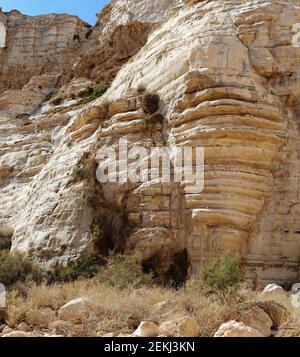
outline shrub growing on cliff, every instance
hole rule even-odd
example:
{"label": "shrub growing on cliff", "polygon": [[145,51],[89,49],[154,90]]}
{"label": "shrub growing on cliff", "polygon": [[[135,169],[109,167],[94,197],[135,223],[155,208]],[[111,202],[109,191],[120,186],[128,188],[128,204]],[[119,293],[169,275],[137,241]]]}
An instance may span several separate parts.
{"label": "shrub growing on cliff", "polygon": [[66,267],[57,267],[52,271],[48,272],[47,280],[48,284],[51,284],[59,282],[71,282],[81,278],[89,279],[94,277],[98,272],[100,268],[104,263],[104,261],[101,257],[93,256],[85,256],[80,258]]}
{"label": "shrub growing on cliff", "polygon": [[152,114],[156,113],[159,109],[160,102],[160,98],[159,95],[150,93],[147,93],[143,96],[142,101],[142,107],[145,113],[148,114]]}
{"label": "shrub growing on cliff", "polygon": [[43,273],[41,269],[33,262],[21,256],[12,255],[8,250],[0,251],[0,282],[4,284],[7,288],[18,282],[33,281],[39,284],[43,279]]}
{"label": "shrub growing on cliff", "polygon": [[75,179],[79,179],[77,180],[82,181],[88,179],[89,179],[91,172],[91,168],[87,166],[83,165],[85,166],[75,167],[72,173],[72,177]]}
{"label": "shrub growing on cliff", "polygon": [[108,90],[109,86],[108,84],[104,83],[98,83],[93,86],[94,87],[89,88],[87,96],[82,102],[84,104],[93,101],[98,98],[100,97]]}
{"label": "shrub growing on cliff", "polygon": [[211,262],[207,263],[203,268],[200,273],[197,281],[201,289],[208,291],[207,292],[219,294],[220,292],[221,296],[224,292],[238,283],[240,279],[240,260],[238,257],[231,255],[226,251],[218,260]]}
{"label": "shrub growing on cliff", "polygon": [[110,256],[107,260],[107,266],[100,269],[99,273],[97,275],[97,279],[103,282],[108,283],[113,286],[121,289],[131,287],[135,288],[144,285],[149,284],[153,278],[152,273],[144,273],[142,266],[142,260],[141,256],[137,254],[128,256],[119,254]]}

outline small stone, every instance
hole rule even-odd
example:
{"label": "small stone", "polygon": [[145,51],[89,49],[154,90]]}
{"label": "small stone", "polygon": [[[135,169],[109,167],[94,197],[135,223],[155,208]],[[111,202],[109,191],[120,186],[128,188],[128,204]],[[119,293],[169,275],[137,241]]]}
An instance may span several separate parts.
{"label": "small stone", "polygon": [[66,304],[60,308],[58,312],[58,316],[61,320],[68,321],[72,321],[74,322],[79,321],[79,322],[84,320],[88,317],[89,313],[88,304],[88,299],[84,298],[80,298],[71,301]]}
{"label": "small stone", "polygon": [[149,321],[142,321],[139,326],[133,334],[133,336],[140,337],[156,337],[159,335],[160,331],[159,332],[159,327],[156,323]]}
{"label": "small stone", "polygon": [[281,296],[284,295],[284,289],[276,284],[268,284],[264,289],[262,293],[262,296],[267,297]]}
{"label": "small stone", "polygon": [[160,335],[170,336],[189,337],[194,337],[198,336],[200,327],[199,326],[198,322],[193,318],[188,316],[184,316],[184,317],[179,318],[162,323],[160,327]]}

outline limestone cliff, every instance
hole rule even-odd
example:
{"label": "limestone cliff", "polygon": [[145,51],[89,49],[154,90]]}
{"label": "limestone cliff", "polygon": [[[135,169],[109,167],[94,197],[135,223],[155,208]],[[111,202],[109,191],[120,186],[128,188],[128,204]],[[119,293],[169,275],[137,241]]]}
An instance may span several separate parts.
{"label": "limestone cliff", "polygon": [[22,15],[19,11],[14,10],[8,13],[1,13],[7,32],[6,42],[7,44],[6,48],[0,49],[0,92],[7,89],[20,89],[29,81],[32,76],[47,73],[55,73],[60,71],[66,66],[70,66],[78,55],[83,43],[86,39],[86,35],[91,27],[76,17],[64,14],[60,15],[54,14],[35,17]]}
{"label": "limestone cliff", "polygon": [[[177,252],[187,251],[190,274],[196,273],[204,262],[226,250],[241,254],[245,276],[257,284],[270,281],[285,283],[297,281],[299,277],[300,243],[299,134],[300,49],[292,45],[293,25],[300,22],[300,8],[297,0],[276,0],[159,1],[114,1],[102,11],[97,24],[83,46],[85,52],[80,54],[67,83],[60,91],[61,104],[49,99],[52,93],[57,96],[56,88],[60,70],[48,71],[45,64],[22,90],[4,92],[0,97],[0,198],[0,239],[12,242],[12,250],[29,254],[48,266],[66,262],[94,251],[104,255],[110,249],[139,250],[148,262],[153,261],[157,272],[166,273],[176,261]],[[99,184],[95,178],[97,149],[109,144],[118,149],[119,138],[127,138],[130,146],[158,147],[203,146],[205,150],[205,185],[203,193],[191,194],[184,185],[151,181],[141,184]],[[145,125],[149,118],[142,105],[141,87],[160,96],[159,121]],[[112,84],[106,94],[89,104],[82,103],[78,93],[99,79]],[[77,23],[84,33],[86,25]],[[7,89],[14,85],[6,83]]]}

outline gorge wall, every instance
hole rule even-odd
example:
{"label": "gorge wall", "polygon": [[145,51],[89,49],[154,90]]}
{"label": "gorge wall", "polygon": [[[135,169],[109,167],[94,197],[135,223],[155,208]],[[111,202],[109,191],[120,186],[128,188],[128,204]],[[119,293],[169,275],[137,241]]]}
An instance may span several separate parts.
{"label": "gorge wall", "polygon": [[90,26],[76,17],[67,15],[48,15],[35,17],[22,15],[19,11],[15,10],[8,13],[0,13],[6,27],[7,35],[6,41],[7,47],[0,50],[0,91],[11,89],[20,89],[29,81],[32,76],[52,72],[60,72],[65,65],[70,65],[79,54],[79,51],[89,30]]}
{"label": "gorge wall", "polygon": [[[139,250],[146,261],[154,261],[157,274],[165,274],[174,268],[176,253],[187,250],[190,275],[196,274],[205,262],[227,250],[242,256],[244,276],[258,285],[273,281],[283,284],[299,281],[300,241],[299,101],[300,87],[300,49],[292,45],[293,26],[300,21],[300,7],[297,0],[273,0],[159,1],[114,1],[99,14],[97,24],[86,38],[87,25],[70,16],[69,34],[63,38],[59,52],[55,46],[50,59],[37,53],[49,52],[40,31],[34,35],[36,48],[26,44],[23,28],[33,23],[18,13],[3,14],[8,18],[7,49],[0,49],[1,84],[4,91],[0,97],[0,240],[11,243],[12,251],[30,255],[48,267],[66,263],[84,254],[95,252],[103,254],[113,247],[128,252]],[[130,148],[138,145],[147,148],[168,146],[172,153],[177,146],[205,147],[205,184],[203,192],[194,194],[185,185],[151,180],[145,183],[113,183],[101,185],[95,178],[97,150],[108,145],[118,148],[120,138],[127,138]],[[80,93],[99,80],[111,84],[109,90],[100,98],[87,104],[83,102]],[[143,108],[141,88],[160,96],[160,109],[155,121]],[[33,61],[18,81],[13,81],[25,60],[25,46]],[[37,18],[33,20],[44,25],[43,31],[51,33],[49,22]],[[74,67],[61,81],[66,65]],[[75,34],[86,40],[73,44]],[[55,24],[59,16],[47,15]],[[74,62],[74,55],[78,53],[78,62]],[[58,61],[50,60],[57,55]]]}

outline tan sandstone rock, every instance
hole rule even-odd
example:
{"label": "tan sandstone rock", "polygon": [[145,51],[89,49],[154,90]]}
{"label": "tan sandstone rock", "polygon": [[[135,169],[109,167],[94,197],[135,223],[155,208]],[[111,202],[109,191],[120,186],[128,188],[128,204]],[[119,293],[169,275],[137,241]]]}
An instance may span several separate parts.
{"label": "tan sandstone rock", "polygon": [[193,318],[188,316],[183,317],[172,320],[164,322],[160,325],[160,335],[167,336],[189,337],[194,337],[198,336],[200,327],[199,326],[198,322]]}
{"label": "tan sandstone rock", "polygon": [[241,322],[250,327],[258,331],[263,335],[267,337],[271,336],[272,332],[271,329],[273,325],[273,321],[265,311],[257,306],[253,306],[251,309],[242,313],[237,322]]}
{"label": "tan sandstone rock", "polygon": [[285,292],[284,293],[284,289],[276,284],[268,284],[264,289],[262,293],[262,297],[263,296],[267,298],[274,298],[277,296],[283,296]]}
{"label": "tan sandstone rock", "polygon": [[264,337],[264,335],[257,330],[244,324],[245,323],[234,321],[229,321],[229,322],[222,324],[218,330],[215,334],[214,337]]}
{"label": "tan sandstone rock", "polygon": [[58,312],[58,316],[61,320],[73,322],[79,321],[83,321],[88,317],[89,311],[89,300],[85,298],[79,298],[69,302],[60,308]]}
{"label": "tan sandstone rock", "polygon": [[286,323],[292,320],[293,318],[291,314],[285,307],[278,303],[274,301],[266,301],[262,302],[258,302],[257,305],[258,306],[266,312],[272,320],[273,322],[273,326],[278,329],[281,325]]}
{"label": "tan sandstone rock", "polygon": [[159,327],[155,322],[149,321],[142,321],[139,326],[133,334],[134,337],[156,337],[158,336],[160,332]]}

